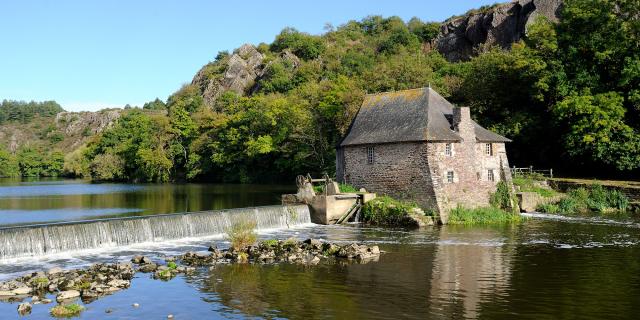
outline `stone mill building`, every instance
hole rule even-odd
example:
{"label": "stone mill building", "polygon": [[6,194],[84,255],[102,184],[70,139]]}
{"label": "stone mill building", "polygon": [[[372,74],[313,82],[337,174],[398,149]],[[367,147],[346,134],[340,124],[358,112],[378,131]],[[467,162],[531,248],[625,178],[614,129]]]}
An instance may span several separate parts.
{"label": "stone mill building", "polygon": [[439,213],[443,223],[447,223],[449,211],[459,205],[472,208],[489,205],[490,194],[495,192],[496,184],[503,179],[511,183],[511,176],[505,146],[509,139],[483,128],[471,118],[469,107],[455,107],[430,87],[408,90],[367,95],[345,138],[340,143],[337,150],[337,180],[381,194],[389,195],[397,198],[414,200],[423,207],[432,209]]}

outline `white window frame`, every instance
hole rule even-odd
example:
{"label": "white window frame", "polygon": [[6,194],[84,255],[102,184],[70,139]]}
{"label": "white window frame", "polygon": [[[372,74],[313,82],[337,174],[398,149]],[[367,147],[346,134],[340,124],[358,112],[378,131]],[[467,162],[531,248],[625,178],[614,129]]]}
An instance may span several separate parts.
{"label": "white window frame", "polygon": [[493,147],[492,143],[486,143],[485,146],[485,154],[491,156],[493,156]]}
{"label": "white window frame", "polygon": [[446,172],[446,182],[449,183],[454,183],[455,181],[455,172],[452,170],[450,170]]}
{"label": "white window frame", "polygon": [[367,164],[374,164],[375,162],[375,150],[374,146],[367,146],[366,148],[367,160]]}
{"label": "white window frame", "polygon": [[488,169],[487,174],[487,179],[488,181],[495,182],[495,176],[494,169]]}
{"label": "white window frame", "polygon": [[444,152],[445,156],[452,157],[453,155],[453,144],[451,143],[445,143],[445,150]]}

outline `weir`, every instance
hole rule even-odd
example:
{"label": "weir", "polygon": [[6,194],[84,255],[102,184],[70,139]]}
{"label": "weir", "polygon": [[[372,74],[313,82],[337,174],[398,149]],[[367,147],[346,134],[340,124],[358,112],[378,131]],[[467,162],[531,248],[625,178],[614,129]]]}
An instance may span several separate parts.
{"label": "weir", "polygon": [[194,237],[222,235],[234,223],[246,220],[255,221],[257,230],[285,228],[311,223],[308,205],[296,205],[294,206],[267,206],[184,213],[101,219],[75,222],[47,224],[0,228],[0,259],[39,256],[47,254],[91,249],[115,247],[147,242],[156,242]]}

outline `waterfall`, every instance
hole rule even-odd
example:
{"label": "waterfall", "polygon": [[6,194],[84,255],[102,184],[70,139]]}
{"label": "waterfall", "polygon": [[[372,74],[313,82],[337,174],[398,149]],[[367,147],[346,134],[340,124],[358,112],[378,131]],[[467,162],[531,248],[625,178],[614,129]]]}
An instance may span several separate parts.
{"label": "waterfall", "polygon": [[54,253],[91,249],[123,246],[137,243],[162,241],[193,237],[221,235],[234,223],[245,220],[256,221],[257,230],[287,228],[311,222],[308,206],[303,205],[297,206],[270,206],[172,214],[91,220],[76,222],[47,224],[4,228],[0,228],[0,259],[36,256]]}

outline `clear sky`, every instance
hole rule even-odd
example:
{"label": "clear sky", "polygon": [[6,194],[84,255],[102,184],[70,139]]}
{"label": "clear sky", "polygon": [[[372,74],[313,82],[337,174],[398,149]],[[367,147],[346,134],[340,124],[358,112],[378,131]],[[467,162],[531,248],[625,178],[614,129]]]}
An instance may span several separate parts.
{"label": "clear sky", "polygon": [[144,102],[158,98],[164,99],[183,84],[189,82],[200,67],[213,59],[220,50],[232,50],[244,43],[272,42],[281,29],[288,26],[314,34],[321,34],[326,23],[337,26],[354,19],[359,20],[367,15],[399,16],[406,20],[416,16],[425,21],[441,21],[451,16],[496,1],[476,0],[388,1],[374,0],[270,1],[108,0],[99,1],[75,0],[40,1],[24,0],[1,0],[0,5],[0,99],[25,100],[56,100],[67,110],[95,110],[107,107],[120,107],[128,103],[141,106]]}

